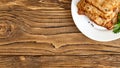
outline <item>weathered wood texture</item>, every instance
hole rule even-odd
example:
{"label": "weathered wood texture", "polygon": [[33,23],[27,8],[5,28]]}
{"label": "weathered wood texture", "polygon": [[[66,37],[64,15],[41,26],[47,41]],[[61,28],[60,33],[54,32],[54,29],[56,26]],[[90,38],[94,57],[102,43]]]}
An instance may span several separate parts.
{"label": "weathered wood texture", "polygon": [[[0,0],[0,56],[0,68],[62,68],[112,68],[120,68],[120,39],[115,41],[103,43],[101,42],[97,42],[89,39],[79,32],[79,31],[76,27],[72,19],[70,8],[71,2],[71,0]],[[20,55],[30,55],[28,56],[19,56]],[[8,55],[12,55],[12,56],[8,56]],[[13,56],[15,55],[17,55],[17,56]],[[45,55],[47,56],[42,56]]]}
{"label": "weathered wood texture", "polygon": [[120,40],[118,40],[111,42],[104,43],[100,42],[97,42],[89,39],[80,33],[76,27],[72,19],[70,9],[71,0],[0,0],[0,46],[0,55],[44,55],[80,55],[107,54],[120,54]]}
{"label": "weathered wood texture", "polygon": [[120,54],[120,40],[116,40],[116,41],[104,43],[94,41],[87,38],[80,33],[74,24],[74,23],[71,16],[70,9],[71,0],[0,0],[0,44],[0,55],[20,55],[18,54],[25,55],[80,55],[99,54]]}
{"label": "weathered wood texture", "polygon": [[116,55],[97,55],[95,56],[92,55],[88,56],[1,56],[0,59],[0,67],[5,68],[120,68],[120,56]]}

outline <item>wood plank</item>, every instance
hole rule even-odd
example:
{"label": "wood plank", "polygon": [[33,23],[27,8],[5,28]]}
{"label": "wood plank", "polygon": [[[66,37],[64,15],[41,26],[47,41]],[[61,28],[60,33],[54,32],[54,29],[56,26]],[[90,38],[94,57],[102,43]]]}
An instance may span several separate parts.
{"label": "wood plank", "polygon": [[5,68],[120,68],[120,55],[91,55],[87,56],[0,56],[0,67]]}
{"label": "wood plank", "polygon": [[[119,44],[116,43],[120,40],[117,41],[107,43],[102,43],[102,44],[99,42],[92,41],[89,39],[89,42],[85,40],[88,40],[86,37],[81,34],[71,34],[73,35],[69,35],[69,36],[69,38],[66,38],[64,41],[63,39],[65,39],[60,37],[62,36],[61,35],[56,37],[59,39],[57,39],[53,35],[51,38],[51,36],[49,37],[45,40],[41,39],[43,38],[47,38],[45,37],[40,37],[41,40],[37,42],[36,41],[32,41],[32,38],[29,38],[29,40],[23,40],[25,37],[22,38],[22,41],[14,42],[14,43],[9,40],[6,41],[9,41],[8,44],[3,45],[0,46],[0,55],[87,55],[102,54],[120,54],[120,49],[119,51],[120,47]],[[64,36],[64,33],[63,36],[64,37],[68,37],[68,34]],[[59,45],[59,47],[55,47],[54,45]],[[79,39],[75,39],[80,36],[81,36]],[[3,40],[1,44],[3,43],[4,44],[4,42]],[[45,41],[51,41],[49,42],[45,43],[47,42]],[[52,40],[54,37],[54,41]],[[61,39],[60,39],[58,38],[61,38]],[[71,38],[73,39],[70,39]],[[54,43],[51,43],[52,42]],[[64,44],[65,43],[67,44]],[[114,45],[115,44],[117,45]]]}

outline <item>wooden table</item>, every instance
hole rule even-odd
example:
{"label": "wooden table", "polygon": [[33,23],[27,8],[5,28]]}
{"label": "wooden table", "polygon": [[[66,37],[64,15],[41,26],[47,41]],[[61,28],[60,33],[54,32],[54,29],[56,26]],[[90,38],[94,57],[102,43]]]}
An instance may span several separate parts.
{"label": "wooden table", "polygon": [[97,42],[89,39],[82,34],[80,32],[76,27],[72,19],[70,7],[71,7],[71,0],[0,0],[0,68],[120,68],[120,39],[115,41],[103,43],[101,42]]}

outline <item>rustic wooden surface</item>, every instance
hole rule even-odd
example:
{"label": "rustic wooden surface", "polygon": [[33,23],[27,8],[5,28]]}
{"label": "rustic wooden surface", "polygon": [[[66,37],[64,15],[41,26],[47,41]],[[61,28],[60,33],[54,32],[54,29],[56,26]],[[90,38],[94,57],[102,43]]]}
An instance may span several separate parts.
{"label": "rustic wooden surface", "polygon": [[120,68],[120,39],[119,39],[115,41],[103,43],[104,42],[97,42],[89,39],[82,34],[80,32],[76,27],[72,19],[70,8],[71,4],[71,0],[0,0],[0,68]]}

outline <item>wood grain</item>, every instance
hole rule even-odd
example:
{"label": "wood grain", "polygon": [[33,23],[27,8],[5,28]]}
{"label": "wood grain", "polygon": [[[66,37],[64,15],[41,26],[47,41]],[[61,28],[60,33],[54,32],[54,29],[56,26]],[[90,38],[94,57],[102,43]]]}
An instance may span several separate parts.
{"label": "wood grain", "polygon": [[72,19],[71,14],[70,8],[71,0],[27,0],[0,0],[0,44],[0,55],[82,55],[109,54],[120,54],[120,40],[118,40],[110,42],[103,43],[101,42],[97,42],[89,39],[79,32],[79,31],[76,27]]}
{"label": "wood grain", "polygon": [[5,68],[120,68],[120,59],[119,61],[120,56],[116,55],[95,55],[97,56],[92,55],[90,56],[0,56],[0,67]]}
{"label": "wood grain", "polygon": [[76,27],[72,19],[70,5],[71,7],[71,0],[0,0],[0,68],[120,68],[120,43],[120,39],[110,42],[99,42],[91,40],[84,36]]}

